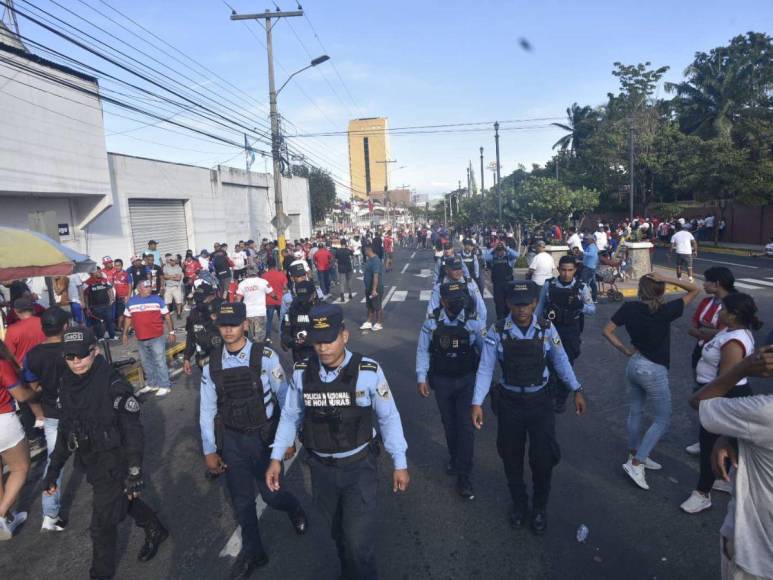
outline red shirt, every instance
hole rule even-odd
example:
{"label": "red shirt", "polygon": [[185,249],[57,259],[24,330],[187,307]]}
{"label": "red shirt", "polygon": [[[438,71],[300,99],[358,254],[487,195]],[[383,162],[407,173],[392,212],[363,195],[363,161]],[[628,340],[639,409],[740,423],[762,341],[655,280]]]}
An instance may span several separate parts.
{"label": "red shirt", "polygon": [[[288,283],[288,279],[284,272],[276,270],[269,270],[263,273],[262,278],[268,282],[273,291],[273,292],[266,295],[266,306],[281,306],[282,298]],[[272,298],[275,294],[277,298]]]}
{"label": "red shirt", "polygon": [[326,271],[330,269],[333,259],[333,255],[325,247],[318,249],[313,258],[314,263],[319,271]]}
{"label": "red shirt", "polygon": [[385,237],[383,241],[384,249],[384,251],[388,253],[392,253],[394,249],[394,241],[392,237]]}
{"label": "red shirt", "polygon": [[201,269],[201,265],[199,261],[194,259],[183,263],[184,276],[188,279],[187,282],[189,284],[193,284],[197,277],[197,272]]}
{"label": "red shirt", "polygon": [[24,358],[29,350],[46,339],[43,333],[40,317],[32,316],[19,321],[8,327],[5,339],[5,343],[16,360],[20,367],[23,364]]}
{"label": "red shirt", "polygon": [[0,359],[0,414],[15,412],[16,408],[15,401],[9,391],[14,387],[19,386],[19,379],[18,374],[11,363],[5,359]]}
{"label": "red shirt", "polygon": [[131,288],[129,281],[129,277],[128,273],[122,270],[116,270],[112,275],[112,279],[108,278],[108,279],[113,286],[117,298],[124,299],[129,296]]}
{"label": "red shirt", "polygon": [[138,340],[144,340],[161,337],[164,332],[164,318],[169,312],[167,306],[162,298],[157,295],[152,295],[145,298],[138,295],[130,298],[127,302],[124,316],[131,319]]}

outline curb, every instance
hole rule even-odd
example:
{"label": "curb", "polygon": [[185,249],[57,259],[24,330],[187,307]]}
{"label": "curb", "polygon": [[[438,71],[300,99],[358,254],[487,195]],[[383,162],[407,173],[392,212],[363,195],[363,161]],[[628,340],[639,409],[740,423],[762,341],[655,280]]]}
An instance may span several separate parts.
{"label": "curb", "polygon": [[[699,241],[699,256],[701,251],[705,251],[711,253],[742,256],[747,257],[758,257],[763,253],[763,249],[744,249],[719,246],[714,246],[709,243],[701,244]],[[670,246],[666,244],[658,243],[657,247],[668,249]]]}
{"label": "curb", "polygon": [[[177,342],[177,343],[166,350],[166,356],[168,360],[172,359],[178,354],[185,350],[185,341]],[[138,362],[136,366],[130,371],[124,375],[127,380],[133,383],[139,379],[139,373],[137,369],[140,363]]]}

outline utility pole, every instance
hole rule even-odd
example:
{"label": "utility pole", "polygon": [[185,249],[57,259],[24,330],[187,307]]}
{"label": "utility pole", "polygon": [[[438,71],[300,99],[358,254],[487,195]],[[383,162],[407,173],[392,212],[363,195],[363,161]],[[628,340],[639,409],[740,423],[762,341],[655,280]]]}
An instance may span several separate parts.
{"label": "utility pole", "polygon": [[377,160],[376,163],[380,163],[384,164],[384,172],[385,170],[384,179],[384,189],[385,195],[388,190],[388,168],[389,164],[398,162],[394,159],[386,159],[384,160]]}
{"label": "utility pole", "polygon": [[467,170],[467,194],[469,197],[472,193],[471,184],[471,179],[470,168],[468,165]]}
{"label": "utility pole", "polygon": [[481,145],[480,150],[480,161],[481,183],[481,194],[482,196],[485,188],[484,185],[484,159],[483,155],[484,149]]}
{"label": "utility pole", "polygon": [[264,20],[266,39],[268,65],[270,112],[274,191],[275,217],[279,251],[280,265],[282,261],[282,253],[286,246],[285,231],[289,224],[289,218],[283,213],[283,205],[281,177],[281,137],[279,127],[279,116],[277,108],[277,92],[275,86],[272,38],[272,29],[274,25],[280,18],[289,17],[299,17],[304,15],[302,10],[284,12],[280,11],[271,12],[268,8],[263,14],[245,14],[241,15],[232,13],[230,20]]}
{"label": "utility pole", "polygon": [[496,190],[498,201],[498,220],[500,225],[502,222],[502,208],[501,187],[500,183],[501,179],[500,174],[500,161],[499,138],[499,132],[498,134],[499,125],[498,121],[494,123],[495,133],[496,162]]}
{"label": "utility pole", "polygon": [[633,222],[634,214],[634,138],[633,121],[629,128],[629,167],[630,181],[629,185],[630,221]]}

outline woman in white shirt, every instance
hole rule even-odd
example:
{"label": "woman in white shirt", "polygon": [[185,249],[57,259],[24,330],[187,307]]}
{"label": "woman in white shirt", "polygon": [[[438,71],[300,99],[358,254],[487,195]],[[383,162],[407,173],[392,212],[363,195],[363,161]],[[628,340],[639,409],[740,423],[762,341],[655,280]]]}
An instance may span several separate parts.
{"label": "woman in white shirt", "polygon": [[529,269],[527,278],[533,281],[540,286],[543,286],[545,281],[550,278],[554,277],[553,271],[555,267],[554,261],[552,255],[546,251],[546,246],[545,242],[541,241],[536,244],[537,253],[534,257],[529,265]]}
{"label": "woman in white shirt", "polygon": [[[752,297],[742,293],[731,293],[722,298],[722,308],[719,315],[721,330],[710,340],[703,345],[701,357],[696,368],[696,380],[700,388],[711,382],[724,372],[733,367],[754,351],[754,339],[752,331],[761,328],[761,323],[757,317],[757,307]],[[700,474],[696,488],[681,506],[682,511],[693,514],[701,512],[711,507],[710,493],[715,479],[711,464],[711,453],[718,436],[701,427],[699,436],[700,446]],[[729,398],[752,396],[752,392],[748,384],[748,380],[744,376],[725,396]]]}

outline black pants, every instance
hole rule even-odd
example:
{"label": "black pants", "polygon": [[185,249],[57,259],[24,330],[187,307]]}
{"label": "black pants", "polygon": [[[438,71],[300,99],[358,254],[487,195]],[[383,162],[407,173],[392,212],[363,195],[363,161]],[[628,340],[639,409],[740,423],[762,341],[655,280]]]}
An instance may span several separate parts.
{"label": "black pants", "polygon": [[261,541],[255,503],[256,487],[265,503],[272,508],[291,513],[299,509],[299,502],[290,492],[283,490],[272,493],[265,484],[265,475],[270,459],[270,450],[258,433],[240,433],[224,427],[223,432],[223,461],[228,465],[225,475],[235,517],[241,527],[242,539],[242,550],[253,555],[260,556],[264,554],[264,549]]}
{"label": "black pants", "polygon": [[429,383],[434,391],[444,430],[451,463],[460,475],[470,475],[473,464],[474,430],[470,417],[470,409],[475,383],[475,374],[471,373],[464,376],[443,376],[433,375]]}
{"label": "black pants", "polygon": [[[581,332],[582,330],[579,319],[576,322],[568,324],[557,324],[555,325],[563,346],[572,367],[581,353]],[[557,404],[563,403],[568,396],[571,390],[559,377],[550,364],[550,373],[551,387],[553,390],[553,396]]]}
{"label": "black pants", "polygon": [[110,452],[92,453],[80,460],[86,472],[87,481],[93,486],[93,496],[92,515],[90,531],[93,547],[92,563],[90,573],[92,578],[111,578],[115,575],[116,561],[117,526],[128,515],[132,517],[138,527],[145,528],[161,525],[155,513],[145,502],[138,498],[130,501],[124,491],[125,480],[128,470],[128,464],[120,451],[111,451]]}
{"label": "black pants", "polygon": [[498,412],[497,450],[502,459],[512,499],[515,505],[527,505],[528,497],[523,476],[527,438],[529,445],[529,460],[533,481],[533,509],[545,509],[549,495],[553,467],[560,461],[560,451],[555,434],[555,419],[552,400],[545,388],[533,395],[510,394],[503,387]]}
{"label": "black pants", "polygon": [[[707,431],[701,426],[699,430],[700,454],[699,460],[700,466],[700,472],[696,489],[705,494],[710,492],[716,477],[712,469],[711,460],[711,456],[714,445],[720,436]],[[727,393],[724,397],[732,398],[752,396],[753,392],[748,384],[736,386]]]}
{"label": "black pants", "polygon": [[509,312],[506,301],[506,297],[507,291],[512,284],[512,282],[506,281],[492,281],[493,293],[493,298],[495,306],[496,318],[498,320],[504,318]]}
{"label": "black pants", "polygon": [[377,485],[377,457],[372,453],[368,453],[363,459],[350,464],[338,466],[325,463],[313,453],[310,453],[310,462],[314,502],[331,525],[331,534],[336,544],[341,566],[342,578],[349,580],[377,580],[375,553],[377,537],[376,501]]}

